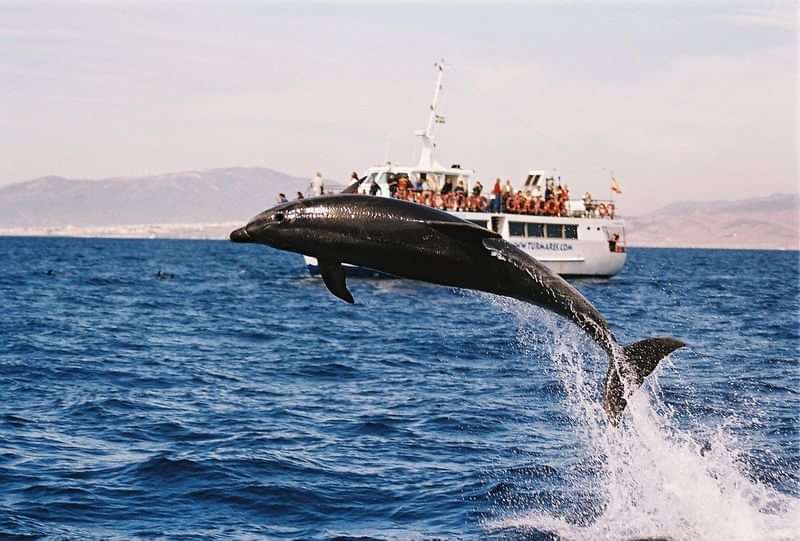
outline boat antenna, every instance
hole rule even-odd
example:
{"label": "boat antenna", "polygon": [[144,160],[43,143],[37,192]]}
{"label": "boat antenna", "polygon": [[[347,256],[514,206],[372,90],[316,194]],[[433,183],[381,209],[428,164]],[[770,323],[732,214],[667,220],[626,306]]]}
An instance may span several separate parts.
{"label": "boat antenna", "polygon": [[430,170],[434,164],[433,158],[434,140],[434,129],[436,124],[443,124],[445,120],[444,116],[438,114],[437,110],[442,83],[443,73],[445,63],[443,58],[440,61],[433,63],[438,72],[433,98],[430,107],[428,122],[425,130],[416,132],[416,134],[422,138],[422,148],[418,168],[424,170]]}

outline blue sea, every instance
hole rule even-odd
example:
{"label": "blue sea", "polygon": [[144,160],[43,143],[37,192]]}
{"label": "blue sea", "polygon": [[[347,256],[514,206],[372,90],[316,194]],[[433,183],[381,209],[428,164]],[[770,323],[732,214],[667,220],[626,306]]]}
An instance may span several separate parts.
{"label": "blue sea", "polygon": [[675,335],[690,344],[667,359],[632,400],[620,428],[607,426],[598,395],[608,360],[580,331],[546,311],[509,299],[404,281],[350,280],[355,306],[333,297],[319,280],[308,277],[299,256],[259,246],[216,241],[118,240],[57,238],[0,238],[0,539],[391,539],[592,540],[667,539],[800,539],[800,260],[797,252],[631,249],[625,271],[612,279],[573,282],[605,315],[622,343],[657,335]]}

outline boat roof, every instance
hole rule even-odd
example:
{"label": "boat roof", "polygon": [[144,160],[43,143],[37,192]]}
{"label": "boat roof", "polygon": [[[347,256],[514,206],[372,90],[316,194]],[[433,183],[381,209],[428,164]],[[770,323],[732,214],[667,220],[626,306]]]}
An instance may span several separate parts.
{"label": "boat roof", "polygon": [[444,167],[439,164],[435,164],[430,167],[411,166],[395,165],[387,162],[387,164],[371,167],[367,170],[367,174],[388,172],[395,173],[412,173],[417,174],[421,173],[442,174],[449,176],[455,176],[470,177],[474,175],[475,171],[470,169],[463,169],[459,166]]}

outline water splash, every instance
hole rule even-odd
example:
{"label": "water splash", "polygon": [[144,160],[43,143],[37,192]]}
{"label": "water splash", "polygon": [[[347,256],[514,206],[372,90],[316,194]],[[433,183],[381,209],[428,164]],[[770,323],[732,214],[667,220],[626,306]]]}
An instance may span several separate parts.
{"label": "water splash", "polygon": [[[597,497],[582,514],[558,512],[551,509],[518,513],[486,523],[489,529],[516,532],[528,536],[576,540],[661,539],[780,540],[800,539],[800,500],[755,480],[748,473],[748,457],[729,429],[741,421],[734,416],[725,419],[721,426],[710,427],[697,420],[681,424],[671,406],[664,401],[658,380],[659,374],[676,369],[668,358],[630,400],[621,427],[610,427],[600,401],[600,382],[607,366],[606,356],[590,343],[580,330],[538,309],[505,300],[487,297],[488,301],[518,317],[522,323],[519,339],[524,348],[541,350],[553,364],[565,394],[564,403],[580,444],[588,455],[594,470],[589,480],[576,476],[570,481],[585,484],[572,489],[585,493],[587,480]],[[543,346],[541,340],[542,328],[532,329],[524,324],[531,321],[544,325],[552,339]]]}

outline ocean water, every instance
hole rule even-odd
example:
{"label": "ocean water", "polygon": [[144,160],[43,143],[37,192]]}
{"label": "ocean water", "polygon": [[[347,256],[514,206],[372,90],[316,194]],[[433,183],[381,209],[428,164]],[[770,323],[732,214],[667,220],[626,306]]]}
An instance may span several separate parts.
{"label": "ocean water", "polygon": [[800,281],[798,252],[632,249],[624,273],[610,280],[579,281],[574,284],[605,314],[622,343],[664,333],[685,339],[691,346],[674,353],[635,396],[619,429],[608,428],[598,400],[607,360],[579,331],[543,310],[507,299],[403,281],[350,281],[357,305],[348,305],[330,295],[319,280],[306,277],[300,257],[258,246],[206,241],[0,238],[0,539],[466,539],[517,540],[718,539],[800,539]]}

